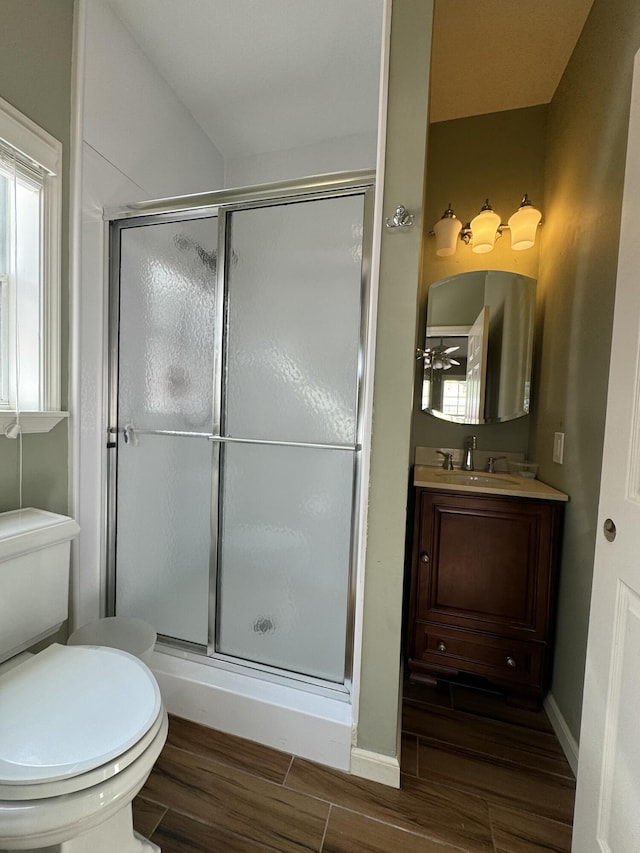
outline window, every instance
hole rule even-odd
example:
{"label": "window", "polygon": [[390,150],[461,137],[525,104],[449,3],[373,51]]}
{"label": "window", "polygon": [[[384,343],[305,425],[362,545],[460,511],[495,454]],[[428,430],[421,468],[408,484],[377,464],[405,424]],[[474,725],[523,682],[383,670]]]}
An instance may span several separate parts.
{"label": "window", "polygon": [[442,409],[443,413],[449,416],[451,420],[463,422],[464,420],[466,403],[466,377],[459,379],[448,379],[443,381],[443,394]]}
{"label": "window", "polygon": [[[434,402],[434,408],[438,409],[449,421],[464,423],[466,408],[466,377],[445,379],[440,375],[440,381],[436,383],[435,392],[437,398]],[[421,409],[426,410],[431,408],[432,383],[430,379],[423,379]]]}
{"label": "window", "polygon": [[47,431],[64,416],[60,411],[60,286],[61,144],[6,102],[0,99],[0,434],[18,417],[24,432]]}

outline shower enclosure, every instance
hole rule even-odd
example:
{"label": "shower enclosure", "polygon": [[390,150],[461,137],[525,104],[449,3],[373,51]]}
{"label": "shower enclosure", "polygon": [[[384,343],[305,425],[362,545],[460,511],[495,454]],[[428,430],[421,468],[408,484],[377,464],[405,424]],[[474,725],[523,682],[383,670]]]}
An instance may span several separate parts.
{"label": "shower enclosure", "polygon": [[300,182],[213,193],[124,208],[111,216],[109,487],[109,612],[143,618],[155,627],[164,646],[229,666],[251,667],[346,692],[351,678],[355,529],[363,425],[359,417],[365,335],[373,182],[372,173],[355,173]]}

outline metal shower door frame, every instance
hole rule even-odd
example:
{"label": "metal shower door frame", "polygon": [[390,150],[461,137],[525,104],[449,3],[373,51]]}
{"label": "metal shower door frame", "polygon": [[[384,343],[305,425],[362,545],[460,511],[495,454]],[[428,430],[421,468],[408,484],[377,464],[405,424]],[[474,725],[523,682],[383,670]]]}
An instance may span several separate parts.
{"label": "metal shower door frame", "polygon": [[[118,405],[118,380],[120,288],[120,235],[125,229],[147,225],[217,217],[218,234],[216,280],[216,336],[214,347],[212,433],[202,433],[162,430],[146,431],[155,434],[205,438],[212,443],[208,639],[204,659],[205,646],[171,640],[170,644],[186,653],[195,652],[199,659],[228,666],[255,670],[336,691],[349,692],[353,673],[353,647],[356,593],[357,520],[362,502],[361,459],[363,440],[363,403],[366,345],[369,321],[369,301],[375,173],[368,170],[293,181],[132,204],[104,212],[110,225],[108,403],[107,445],[108,450],[107,545],[107,613],[114,616],[116,607],[117,463]],[[228,331],[227,314],[227,262],[229,235],[229,214],[238,211],[340,197],[363,195],[363,226],[360,301],[361,311],[356,388],[356,441],[348,445],[228,437],[222,434],[224,429],[222,406],[226,391],[225,349]],[[354,454],[348,591],[343,685],[302,674],[228,656],[216,651],[217,630],[216,623],[218,590],[221,448],[225,443],[236,443],[344,450]]]}

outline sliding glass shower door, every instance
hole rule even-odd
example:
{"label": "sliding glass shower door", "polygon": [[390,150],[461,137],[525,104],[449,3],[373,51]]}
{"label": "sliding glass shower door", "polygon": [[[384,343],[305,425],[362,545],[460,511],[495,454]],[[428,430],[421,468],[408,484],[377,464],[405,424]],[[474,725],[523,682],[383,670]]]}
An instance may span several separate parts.
{"label": "sliding glass shower door", "polygon": [[151,218],[115,231],[114,258],[119,265],[118,310],[112,324],[112,362],[117,368],[117,411],[117,459],[112,459],[116,481],[110,508],[112,525],[115,530],[115,613],[145,619],[162,635],[197,644],[208,643],[213,445],[209,438],[213,427],[217,300],[217,217],[171,222]]}
{"label": "sliding glass shower door", "polygon": [[222,458],[220,549],[217,638],[219,652],[335,681],[342,680],[344,671],[355,453],[361,292],[361,235],[364,201],[361,195],[238,211],[229,214],[227,327],[224,435],[245,441],[225,444]]}
{"label": "sliding glass shower door", "polygon": [[355,485],[360,450],[358,416],[361,361],[363,278],[362,250],[366,189],[316,196],[231,203],[179,219],[165,216],[120,220],[112,228],[117,273],[113,300],[112,369],[113,376],[111,529],[114,613],[144,617],[168,641],[187,643],[214,658],[266,667],[334,683],[344,683],[348,655]]}

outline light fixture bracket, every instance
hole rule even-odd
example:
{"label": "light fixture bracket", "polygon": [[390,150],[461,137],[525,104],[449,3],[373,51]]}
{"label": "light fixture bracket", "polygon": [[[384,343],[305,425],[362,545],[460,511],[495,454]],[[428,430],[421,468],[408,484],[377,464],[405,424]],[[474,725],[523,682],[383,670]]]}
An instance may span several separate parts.
{"label": "light fixture bracket", "polygon": [[[470,222],[466,222],[468,223],[461,229],[460,234],[460,240],[466,244],[464,245],[470,245],[473,235],[471,227]],[[502,237],[502,233],[504,229],[508,228],[508,225],[501,223],[497,229],[496,236],[496,240]]]}

